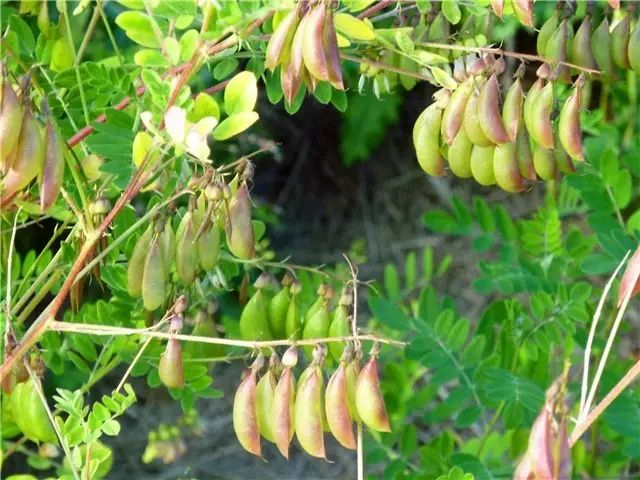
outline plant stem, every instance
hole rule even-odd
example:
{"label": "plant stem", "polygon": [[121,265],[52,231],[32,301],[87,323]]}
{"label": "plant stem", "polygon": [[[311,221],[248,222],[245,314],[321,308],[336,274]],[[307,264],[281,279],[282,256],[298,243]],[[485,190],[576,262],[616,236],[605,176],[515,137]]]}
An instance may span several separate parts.
{"label": "plant stem", "polygon": [[379,0],[376,4],[370,7],[358,15],[358,18],[362,19],[367,18],[377,13],[393,3],[396,0]]}
{"label": "plant stem", "polygon": [[85,50],[88,45],[91,38],[94,32],[97,23],[100,18],[100,8],[98,4],[94,7],[93,14],[87,27],[85,34],[81,43],[78,49],[74,64],[75,68],[79,65]]}
{"label": "plant stem", "polygon": [[433,79],[427,77],[415,72],[407,70],[397,67],[365,58],[361,58],[350,55],[345,53],[341,53],[340,56],[342,59],[354,62],[359,63],[375,66],[379,68],[397,73],[406,76],[414,78],[432,83]]}

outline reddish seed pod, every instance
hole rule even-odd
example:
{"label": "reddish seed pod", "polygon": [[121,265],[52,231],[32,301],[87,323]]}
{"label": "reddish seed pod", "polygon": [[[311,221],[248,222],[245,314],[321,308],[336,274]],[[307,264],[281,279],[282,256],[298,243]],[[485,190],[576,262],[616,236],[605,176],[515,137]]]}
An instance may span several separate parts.
{"label": "reddish seed pod", "polygon": [[347,387],[347,381],[345,369],[345,362],[340,362],[339,366],[330,379],[327,385],[325,397],[325,409],[327,421],[331,432],[341,445],[346,448],[355,450],[356,445],[351,418],[349,414]]}
{"label": "reddish seed pod", "polygon": [[6,66],[2,65],[1,79],[2,85],[2,89],[0,99],[0,172],[6,172],[11,165],[13,159],[12,152],[17,146],[20,135],[23,118],[23,108],[6,74],[5,67]]}
{"label": "reddish seed pod", "polygon": [[53,205],[59,193],[63,181],[65,165],[65,143],[60,137],[52,120],[48,119],[45,132],[46,146],[45,160],[40,181],[40,200],[41,210],[45,211]]}
{"label": "reddish seed pod", "polygon": [[520,127],[524,97],[524,93],[522,88],[520,79],[517,78],[506,93],[502,111],[502,117],[506,131],[511,141],[515,141]]}
{"label": "reddish seed pod", "polygon": [[265,62],[265,68],[273,71],[280,64],[285,63],[288,59],[292,41],[299,19],[297,9],[293,8],[282,20],[275,29],[269,40],[266,53]]}
{"label": "reddish seed pod", "polygon": [[499,93],[500,91],[496,75],[494,73],[482,87],[480,93],[478,100],[478,115],[481,128],[489,140],[495,144],[500,144],[510,142],[509,136],[504,126],[500,112],[499,99]]}
{"label": "reddish seed pod", "polygon": [[[271,415],[272,419],[272,428],[274,440],[279,451],[285,458],[289,459],[289,446],[294,434],[295,380],[292,367],[286,367],[279,379],[274,391]],[[284,364],[286,352],[282,359]]]}
{"label": "reddish seed pod", "polygon": [[523,25],[533,28],[533,0],[513,0],[513,6],[514,12],[517,18]]}
{"label": "reddish seed pod", "polygon": [[528,180],[535,181],[537,178],[533,161],[533,156],[528,135],[525,129],[520,129],[516,142],[517,146],[517,156],[520,173],[522,177]]}
{"label": "reddish seed pod", "polygon": [[553,82],[548,82],[536,96],[532,101],[530,113],[530,122],[527,126],[529,133],[535,142],[544,148],[551,149],[554,147],[554,138],[551,117],[554,99]]}
{"label": "reddish seed pod", "polygon": [[322,81],[329,81],[330,79],[323,39],[324,33],[325,16],[327,15],[327,3],[321,2],[312,9],[307,15],[308,19],[304,29],[303,48],[302,52],[305,66],[311,75],[316,79]]}
{"label": "reddish seed pod", "polygon": [[323,392],[324,382],[320,368],[312,364],[303,373],[300,379],[296,395],[294,410],[294,419],[296,435],[303,449],[312,456],[326,459],[324,443],[323,420],[324,409],[323,408]]}
{"label": "reddish seed pod", "polygon": [[339,90],[344,90],[343,78],[341,68],[340,57],[333,15],[329,10],[325,15],[323,35],[323,41],[329,80],[332,86]]}
{"label": "reddish seed pod", "polygon": [[515,142],[500,145],[495,147],[493,162],[493,169],[496,182],[503,190],[514,193],[524,191],[524,183],[519,168],[517,154],[517,146]]}
{"label": "reddish seed pod", "polygon": [[442,114],[441,129],[441,134],[444,141],[448,144],[452,143],[462,124],[463,117],[466,106],[474,86],[473,79],[469,79],[458,86],[451,96]]}
{"label": "reddish seed pod", "polygon": [[491,6],[496,16],[497,16],[502,19],[503,18],[504,4],[504,0],[491,0]]}
{"label": "reddish seed pod", "polygon": [[261,456],[261,450],[260,437],[257,416],[256,391],[256,372],[253,368],[242,381],[239,386],[234,397],[233,414],[233,424],[236,435],[241,445],[249,452],[257,456]]}
{"label": "reddish seed pod", "polygon": [[382,432],[389,432],[391,431],[384,401],[380,388],[377,361],[376,356],[372,356],[359,373],[356,389],[355,400],[358,413],[363,422],[371,429]]}
{"label": "reddish seed pod", "polygon": [[181,346],[178,340],[174,338],[170,338],[167,344],[165,351],[162,355],[159,362],[158,374],[161,381],[167,388],[182,388],[184,385],[184,375]]}

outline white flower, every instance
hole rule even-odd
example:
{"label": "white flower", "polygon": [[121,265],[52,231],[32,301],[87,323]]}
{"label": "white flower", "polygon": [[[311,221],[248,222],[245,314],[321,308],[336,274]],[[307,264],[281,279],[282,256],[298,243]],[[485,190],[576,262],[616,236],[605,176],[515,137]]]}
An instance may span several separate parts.
{"label": "white flower", "polygon": [[217,125],[217,120],[213,117],[204,117],[195,124],[187,121],[187,115],[185,110],[176,106],[171,106],[165,115],[164,120],[166,130],[177,152],[185,151],[203,162],[208,159],[210,152],[207,141],[207,137]]}

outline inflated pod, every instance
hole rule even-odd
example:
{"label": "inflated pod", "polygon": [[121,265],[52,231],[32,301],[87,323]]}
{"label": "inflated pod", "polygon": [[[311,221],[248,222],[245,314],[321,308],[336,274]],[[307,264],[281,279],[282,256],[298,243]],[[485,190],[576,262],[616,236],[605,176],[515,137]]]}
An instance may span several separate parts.
{"label": "inflated pod", "polygon": [[322,458],[326,458],[324,443],[323,420],[324,413],[323,400],[324,381],[320,367],[312,364],[303,373],[300,379],[295,398],[294,413],[294,420],[296,437],[304,450],[309,454],[315,457]]}
{"label": "inflated pod", "polygon": [[197,245],[198,262],[201,268],[206,271],[210,271],[218,264],[220,249],[220,230],[216,222],[211,222],[211,225],[203,231],[196,241]]}
{"label": "inflated pod", "polygon": [[352,420],[349,413],[347,389],[347,381],[345,369],[346,363],[341,361],[337,369],[327,383],[325,398],[325,408],[326,416],[330,431],[339,443],[346,448],[356,450],[356,443],[353,431]]}
{"label": "inflated pod", "polygon": [[630,66],[628,54],[628,48],[630,37],[630,20],[627,14],[623,19],[618,22],[611,32],[611,57],[615,65],[621,68],[628,69]]}
{"label": "inflated pod", "polygon": [[478,108],[479,92],[473,92],[467,103],[463,119],[463,128],[469,140],[475,145],[486,147],[492,145],[491,140],[486,135],[480,125],[480,119],[478,115]]}
{"label": "inflated pod", "polygon": [[12,163],[2,180],[2,195],[6,197],[25,188],[41,171],[45,160],[45,145],[40,126],[33,114],[30,110],[26,110],[23,118],[18,142]]}
{"label": "inflated pod", "polygon": [[517,78],[506,93],[502,110],[502,119],[506,131],[511,142],[515,141],[519,131],[522,115],[523,104],[524,98],[524,94],[521,83],[521,79]]}
{"label": "inflated pod", "polygon": [[[315,312],[305,323],[302,336],[303,339],[324,338],[329,335],[329,329],[331,322],[331,315],[330,315],[328,302],[325,298],[323,305],[315,311]],[[305,347],[305,352],[310,355],[311,352],[311,347]]]}
{"label": "inflated pod", "polygon": [[142,283],[141,292],[144,306],[147,310],[152,311],[157,309],[164,303],[166,295],[166,284],[164,263],[158,234],[155,233],[150,243],[143,270]]}
{"label": "inflated pod", "polygon": [[305,66],[311,75],[316,79],[322,81],[329,81],[329,75],[323,40],[323,36],[325,17],[327,13],[327,3],[321,2],[310,11],[307,15],[308,19],[305,27],[303,41],[303,57]]}
{"label": "inflated pod", "polygon": [[256,404],[258,428],[261,435],[270,442],[275,442],[275,438],[272,425],[272,410],[277,380],[275,369],[272,365],[257,383],[256,392]]}
{"label": "inflated pod", "polygon": [[632,32],[631,32],[628,44],[628,57],[630,66],[636,73],[640,73],[640,20],[638,20]]}
{"label": "inflated pod", "polygon": [[591,17],[586,15],[576,33],[571,46],[571,55],[570,57],[571,63],[590,69],[597,69],[597,65],[592,52],[592,47],[591,40],[592,32]]}
{"label": "inflated pod", "polygon": [[554,180],[557,175],[557,166],[553,150],[545,148],[539,145],[537,145],[534,151],[533,156],[534,167],[538,176],[542,179],[547,181]]}
{"label": "inflated pod", "polygon": [[482,147],[474,145],[471,151],[470,164],[472,174],[474,179],[480,184],[484,186],[490,186],[495,184],[496,182],[495,176],[493,170],[493,157],[496,146]]}
{"label": "inflated pod", "polygon": [[[567,50],[569,42],[569,30],[570,28],[569,19],[563,19],[556,30],[549,39],[545,48],[545,57],[551,61],[555,66],[555,62],[567,62]],[[557,67],[559,76],[558,77],[559,80],[566,83],[570,80],[570,74],[568,66],[560,63]]]}
{"label": "inflated pod", "polygon": [[379,376],[376,356],[372,356],[363,367],[359,374],[356,387],[355,400],[358,414],[364,424],[373,430],[383,432],[391,432],[384,401],[380,388],[379,380]]}
{"label": "inflated pod", "polygon": [[127,272],[127,291],[132,297],[137,298],[142,295],[142,282],[147,255],[154,232],[153,226],[150,225],[140,237],[136,243],[131,257],[129,261]]}
{"label": "inflated pod", "polygon": [[597,28],[593,33],[591,38],[592,52],[594,58],[599,69],[603,75],[608,76],[612,74],[614,68],[611,53],[611,35],[609,29],[609,22],[605,16]]}
{"label": "inflated pod", "polygon": [[17,384],[9,397],[10,406],[14,421],[26,438],[35,442],[40,442],[57,443],[57,437],[49,419],[47,412],[32,380]]}
{"label": "inflated pod", "polygon": [[295,432],[294,421],[295,389],[295,381],[292,367],[286,367],[279,379],[274,392],[271,415],[272,415],[272,426],[274,441],[280,452],[285,458],[289,459],[289,446]]}
{"label": "inflated pod", "polygon": [[502,19],[503,15],[505,1],[504,3],[504,0],[491,0],[491,6],[496,16],[497,16]]}
{"label": "inflated pod", "polygon": [[243,182],[238,188],[233,198],[231,199],[228,210],[228,220],[226,223],[228,246],[232,254],[241,259],[246,260],[255,257],[255,243],[251,217],[251,206],[249,194],[246,182]]}
{"label": "inflated pod", "polygon": [[267,305],[264,293],[262,288],[258,288],[254,294],[249,300],[244,307],[240,317],[240,329],[241,337],[245,340],[268,340],[273,339],[269,323]]}
{"label": "inflated pod", "polygon": [[505,191],[514,193],[524,191],[524,186],[523,179],[520,173],[517,154],[517,146],[515,142],[511,142],[505,144],[499,145],[495,147],[493,162],[493,171],[496,183]]}
{"label": "inflated pod", "polygon": [[546,47],[549,40],[557,29],[559,24],[559,14],[558,10],[554,10],[554,12],[550,18],[543,24],[539,31],[537,35],[536,43],[536,47],[538,55],[544,57],[546,54]]}
{"label": "inflated pod", "polygon": [[516,16],[519,22],[524,25],[528,27],[533,28],[533,0],[512,0],[513,9]]}
{"label": "inflated pod", "polygon": [[278,25],[275,29],[268,42],[265,59],[265,67],[273,72],[278,65],[288,63],[290,53],[291,45],[299,20],[297,8],[293,8]]}
{"label": "inflated pod", "polygon": [[[213,316],[213,314],[208,314],[201,310],[196,316],[195,321],[195,325],[190,335],[214,338],[218,338],[219,336]],[[194,358],[217,358],[223,356],[225,352],[224,345],[200,342],[189,342],[188,348]]]}
{"label": "inflated pod", "polygon": [[461,126],[464,114],[468,100],[473,90],[474,86],[473,79],[470,78],[458,86],[458,87],[452,94],[442,114],[441,127],[441,134],[444,141],[448,144],[452,143]]}
{"label": "inflated pod", "polygon": [[198,266],[197,246],[196,241],[197,228],[194,221],[194,216],[191,211],[187,211],[181,220],[176,233],[176,249],[175,253],[176,267],[178,275],[183,282],[190,285],[195,279]]}
{"label": "inflated pod", "polygon": [[280,339],[286,338],[286,320],[291,298],[288,285],[284,285],[282,289],[269,301],[268,312],[271,330],[275,338]]}
{"label": "inflated pod", "polygon": [[582,146],[580,123],[581,97],[580,92],[581,88],[578,83],[571,94],[565,102],[560,112],[558,126],[558,134],[561,145],[571,158],[576,160],[583,161],[584,157]]}
{"label": "inflated pod", "polygon": [[474,145],[469,139],[464,128],[460,128],[449,149],[447,157],[449,166],[454,175],[460,178],[471,178],[472,176],[470,160],[471,158],[471,151]]}
{"label": "inflated pod", "polygon": [[517,156],[520,173],[522,177],[528,180],[535,181],[537,178],[533,161],[533,156],[528,135],[525,129],[520,129],[516,142],[517,146]]}
{"label": "inflated pod", "polygon": [[567,153],[562,146],[558,144],[554,151],[554,156],[559,173],[560,172],[567,174],[575,172],[575,167],[571,158]]}
{"label": "inflated pod", "polygon": [[530,132],[532,128],[533,121],[532,116],[533,107],[535,100],[542,90],[544,85],[544,80],[540,77],[529,89],[526,95],[523,105],[523,118],[527,131]]}
{"label": "inflated pod", "polygon": [[324,306],[326,302],[325,295],[327,291],[328,286],[321,284],[317,290],[317,295],[316,299],[313,304],[309,307],[304,316],[304,324],[306,325],[310,318],[314,316],[317,311]]}
{"label": "inflated pod", "polygon": [[300,284],[296,282],[293,283],[290,290],[291,296],[290,301],[286,312],[285,329],[286,338],[297,339],[301,337],[302,333],[302,317],[298,298],[298,294],[300,290]]}
{"label": "inflated pod", "polygon": [[233,422],[234,430],[239,441],[243,448],[249,452],[257,456],[261,456],[261,451],[260,436],[258,424],[257,404],[256,399],[257,394],[256,375],[256,369],[252,368],[246,376],[241,382],[235,394],[233,408]]}
{"label": "inflated pod", "polygon": [[551,116],[554,99],[553,82],[548,82],[535,97],[532,102],[530,113],[530,124],[527,124],[527,128],[530,135],[536,143],[544,148],[551,149],[554,147],[554,140]]}
{"label": "inflated pod", "polygon": [[494,73],[485,83],[481,88],[478,100],[478,117],[480,122],[480,126],[484,133],[491,142],[495,144],[500,144],[509,142],[509,136],[504,126],[500,111],[499,96],[500,90],[496,76]]}
{"label": "inflated pod", "polygon": [[40,179],[40,202],[41,210],[45,211],[51,207],[55,201],[60,191],[64,175],[65,163],[65,144],[56,129],[55,125],[50,118],[48,119],[45,130],[45,137],[46,145],[44,165]]}
{"label": "inflated pod", "polygon": [[440,132],[443,110],[437,103],[431,103],[419,116],[415,123],[413,130],[413,142],[419,165],[428,174],[434,176],[442,176],[444,172],[445,161],[440,152]]}
{"label": "inflated pod", "polygon": [[331,11],[327,11],[325,14],[324,26],[322,39],[328,73],[329,81],[333,87],[339,90],[344,90],[343,78],[342,74],[339,50],[333,15]]}
{"label": "inflated pod", "polygon": [[17,95],[13,88],[5,71],[5,67],[2,66],[1,78],[2,86],[0,104],[0,172],[7,172],[13,158],[10,154],[17,147],[20,136],[24,113],[23,108]]}
{"label": "inflated pod", "polygon": [[174,338],[170,338],[163,354],[161,355],[158,368],[158,374],[161,381],[167,388],[182,388],[184,385],[184,374],[181,345],[179,341]]}
{"label": "inflated pod", "polygon": [[357,383],[360,371],[356,354],[353,359],[345,364],[345,371],[347,390],[347,396],[349,412],[352,419],[357,422],[361,421],[360,417],[357,410],[356,397]]}
{"label": "inflated pod", "polygon": [[[348,336],[350,332],[349,311],[353,301],[353,297],[350,289],[346,288],[343,292],[339,301],[338,305],[334,311],[330,326],[328,332],[328,337],[339,337]],[[333,342],[328,344],[328,348],[331,355],[336,361],[340,360],[344,351],[344,346],[342,342]]]}

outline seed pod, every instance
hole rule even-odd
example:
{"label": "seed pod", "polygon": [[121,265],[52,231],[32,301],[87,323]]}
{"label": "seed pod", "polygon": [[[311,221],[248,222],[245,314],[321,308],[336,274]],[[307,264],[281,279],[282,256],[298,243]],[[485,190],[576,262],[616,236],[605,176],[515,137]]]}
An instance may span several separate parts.
{"label": "seed pod", "polygon": [[57,437],[48,417],[47,412],[37,391],[32,381],[26,381],[16,385],[13,391],[9,397],[10,406],[13,414],[13,419],[18,427],[27,438],[35,442],[40,442],[57,443]]}
{"label": "seed pod", "polygon": [[513,0],[512,2],[515,15],[520,23],[528,27],[533,28],[533,0]]}
{"label": "seed pod", "polygon": [[285,329],[286,338],[297,339],[301,337],[302,331],[302,326],[300,309],[297,296],[300,290],[300,283],[294,282],[290,288],[291,298],[286,312]]}
{"label": "seed pod", "polygon": [[153,227],[150,225],[140,237],[136,243],[131,257],[129,261],[127,273],[127,291],[132,297],[137,298],[142,295],[142,283],[147,255],[151,241],[153,237]]}
{"label": "seed pod", "polygon": [[160,246],[159,237],[156,233],[151,241],[145,263],[143,272],[141,292],[144,306],[147,310],[152,311],[158,308],[164,303],[166,295],[166,288],[164,266],[164,261]]}
{"label": "seed pod", "polygon": [[593,33],[591,40],[592,50],[593,55],[599,69],[605,76],[610,76],[614,69],[611,52],[611,37],[609,29],[609,23],[605,15],[599,26]]}
{"label": "seed pod", "polygon": [[625,14],[625,17],[616,24],[611,33],[611,57],[615,65],[624,69],[628,69],[630,66],[628,55],[628,48],[630,36],[630,23],[629,16]]}
{"label": "seed pod", "polygon": [[212,222],[211,226],[203,231],[201,235],[198,237],[197,244],[198,261],[203,270],[208,271],[212,270],[218,263],[220,248],[220,231],[216,222]]}
{"label": "seed pod", "polygon": [[[527,126],[530,135],[536,143],[544,148],[552,149],[554,146],[553,130],[551,120],[551,114],[553,107],[554,97],[553,86],[553,82],[548,82],[535,97],[531,106],[530,115],[530,122]],[[525,115],[525,123],[527,117]]]}
{"label": "seed pod", "polygon": [[358,378],[355,398],[357,410],[360,417],[367,426],[373,430],[383,432],[391,432],[383,397],[380,389],[377,362],[376,356],[371,356],[360,372]]}
{"label": "seed pod", "polygon": [[540,93],[543,88],[544,82],[540,77],[530,88],[526,95],[525,100],[523,106],[523,117],[526,128],[529,133],[533,127],[532,112],[534,103],[536,98]]}
{"label": "seed pod", "polygon": [[326,303],[325,299],[325,295],[327,290],[327,285],[322,284],[318,287],[316,300],[314,302],[309,308],[305,314],[303,323],[306,325],[310,318],[314,316],[317,311]]}
{"label": "seed pod", "polygon": [[[555,66],[556,62],[567,62],[567,50],[569,38],[569,31],[570,25],[568,19],[564,19],[560,23],[557,29],[552,35],[546,45],[545,52],[545,57]],[[570,81],[570,73],[567,65],[560,64],[557,66],[558,70],[558,79],[561,81],[566,83]]]}
{"label": "seed pod", "polygon": [[237,390],[234,398],[233,413],[233,424],[236,435],[241,445],[249,452],[257,456],[261,456],[260,436],[257,417],[256,386],[256,370],[253,368],[241,382]]}
{"label": "seed pod", "polygon": [[[349,310],[353,301],[353,297],[351,291],[347,289],[342,295],[338,305],[334,311],[330,326],[328,332],[328,337],[337,337],[348,336],[350,332],[349,315]],[[341,359],[344,349],[344,345],[340,342],[333,342],[328,344],[328,348],[331,355],[337,362]]]}
{"label": "seed pod", "polygon": [[449,166],[454,175],[460,178],[471,178],[472,176],[470,160],[473,146],[466,133],[464,127],[458,131],[458,132],[449,149],[447,157]]}
{"label": "seed pod", "polygon": [[499,99],[499,87],[495,73],[494,73],[481,88],[478,100],[478,116],[481,128],[489,140],[495,144],[505,143],[509,142],[509,136],[504,126],[500,112]]}
{"label": "seed pod", "polygon": [[40,126],[38,122],[30,110],[27,110],[23,116],[20,136],[13,161],[2,181],[2,194],[4,198],[23,189],[41,172],[45,157],[45,145]]}
{"label": "seed pod", "polygon": [[0,171],[4,173],[11,167],[11,152],[17,147],[20,136],[24,113],[23,108],[14,90],[11,85],[3,64],[1,74],[2,87],[0,101]]}
{"label": "seed pod", "polygon": [[473,78],[471,78],[458,86],[451,96],[442,114],[441,129],[441,134],[444,141],[448,144],[452,143],[461,126],[467,103],[473,89]]}
{"label": "seed pod", "polygon": [[285,458],[289,459],[289,446],[294,434],[295,381],[292,367],[286,367],[279,379],[273,395],[272,411],[272,425],[274,441],[280,452]]}
{"label": "seed pod", "polygon": [[274,71],[277,66],[281,64],[287,64],[290,56],[291,45],[299,20],[297,8],[293,8],[282,20],[275,29],[269,40],[267,47],[265,61],[265,68]]}
{"label": "seed pod", "polygon": [[500,145],[495,148],[493,162],[493,171],[496,182],[503,190],[514,193],[524,191],[523,179],[520,172],[517,155],[517,146],[515,142],[508,143]]}
{"label": "seed pod", "polygon": [[292,41],[291,50],[291,55],[289,68],[291,77],[297,79],[298,83],[302,80],[302,76],[306,70],[304,63],[304,53],[303,55],[306,28],[309,21],[309,14],[305,14],[301,19],[297,27]]}
{"label": "seed pod", "polygon": [[[331,319],[328,308],[328,302],[325,300],[323,305],[305,322],[302,337],[304,339],[323,338],[328,336]],[[312,349],[311,347],[305,347],[305,353],[310,354]]]}
{"label": "seed pod", "polygon": [[520,173],[523,178],[533,181],[535,181],[537,178],[533,161],[533,156],[528,135],[525,129],[520,129],[516,142],[517,144],[517,156]]}
{"label": "seed pod", "polygon": [[536,42],[537,52],[539,56],[546,56],[546,47],[549,40],[557,29],[559,24],[559,14],[558,10],[554,10],[554,12],[550,18],[545,22],[539,31],[537,37]]}
{"label": "seed pod", "polygon": [[323,406],[323,396],[324,382],[321,369],[317,365],[311,364],[302,375],[297,389],[294,408],[294,422],[296,435],[301,446],[307,453],[315,457],[322,458],[326,458],[324,443],[323,422],[324,409]]}
{"label": "seed pod", "polygon": [[356,399],[357,382],[360,372],[357,357],[359,356],[354,354],[353,359],[345,364],[345,371],[347,390],[347,398],[350,417],[355,421],[360,422],[361,420],[357,410]]}
{"label": "seed pod", "polygon": [[540,178],[547,181],[554,180],[557,175],[557,166],[553,151],[545,148],[539,145],[537,145],[534,151],[533,157],[534,167],[537,174]]}
{"label": "seed pod", "polygon": [[[219,336],[214,319],[213,314],[208,314],[203,311],[199,311],[196,316],[194,328],[190,335],[214,338],[218,338]],[[222,345],[209,343],[195,342],[189,342],[188,348],[193,358],[215,358],[222,357],[226,351]]]}
{"label": "seed pod", "polygon": [[592,52],[591,35],[591,19],[589,15],[586,15],[577,31],[571,46],[571,56],[570,54],[571,63],[587,68],[594,69],[598,69]]}
{"label": "seed pod", "polygon": [[325,14],[323,34],[323,47],[325,54],[326,63],[328,71],[329,80],[332,86],[339,90],[344,90],[343,78],[342,74],[339,50],[333,15],[329,10]]}
{"label": "seed pod", "polygon": [[476,145],[474,145],[471,152],[470,163],[471,171],[474,178],[478,183],[484,186],[490,186],[495,184],[496,182],[495,176],[493,170],[493,159],[495,148],[495,146],[483,147]]}
{"label": "seed pod", "polygon": [[289,308],[290,301],[289,286],[285,285],[271,300],[269,303],[268,312],[271,330],[275,338],[280,339],[286,338],[286,322],[287,312]]}
{"label": "seed pod", "polygon": [[511,141],[515,141],[517,136],[521,121],[524,95],[520,79],[517,78],[506,93],[502,111],[502,119],[504,123],[505,129]]}
{"label": "seed pod", "polygon": [[257,383],[256,394],[256,404],[258,428],[261,435],[267,440],[271,442],[275,442],[275,438],[272,426],[272,409],[277,381],[275,371],[270,366],[269,370],[262,377]]}
{"label": "seed pod", "polygon": [[240,329],[241,337],[245,340],[268,340],[273,339],[269,324],[266,300],[262,289],[258,288],[254,294],[249,300],[244,307],[240,317]]}
{"label": "seed pod", "polygon": [[356,445],[351,418],[348,409],[347,382],[345,370],[346,362],[340,362],[339,366],[330,379],[327,385],[325,397],[325,409],[327,421],[331,432],[339,443],[346,448],[356,450]]}
{"label": "seed pod", "polygon": [[311,75],[317,79],[323,81],[329,81],[328,69],[323,42],[323,36],[325,16],[327,13],[327,8],[326,3],[322,2],[316,6],[307,14],[308,18],[304,31],[303,50],[303,57],[305,66]]}
{"label": "seed pod", "polygon": [[480,125],[480,120],[478,116],[478,104],[479,94],[475,91],[469,99],[465,111],[463,119],[463,128],[469,140],[476,146],[487,147],[493,144],[486,135]]}
{"label": "seed pod", "polygon": [[238,188],[233,198],[231,199],[228,210],[227,235],[227,240],[228,246],[232,254],[241,259],[246,260],[255,257],[255,243],[251,218],[251,206],[249,194],[246,183],[244,181]]}
{"label": "seed pod", "polygon": [[561,145],[570,156],[572,158],[576,160],[583,161],[584,157],[581,138],[580,119],[580,111],[581,107],[580,98],[580,92],[581,88],[578,84],[579,80],[576,87],[574,87],[573,91],[564,104],[559,115],[558,134]]}
{"label": "seed pod", "polygon": [[171,225],[170,219],[167,219],[162,226],[162,231],[160,234],[160,242],[165,268],[165,277],[168,278],[174,261],[176,249],[176,236]]}
{"label": "seed pod", "polygon": [[559,171],[566,174],[575,173],[575,167],[570,157],[561,145],[558,143],[554,151],[554,158],[556,162],[556,165]]}
{"label": "seed pod", "polygon": [[503,18],[504,4],[504,0],[491,0],[491,6],[496,16],[497,16],[501,19]]}
{"label": "seed pod", "polygon": [[181,220],[176,233],[176,268],[178,275],[183,282],[190,285],[195,280],[198,264],[196,237],[197,229],[194,220],[193,215],[191,211],[187,211]]}
{"label": "seed pod", "polygon": [[63,181],[65,165],[65,143],[60,137],[52,120],[48,119],[45,132],[46,144],[46,149],[44,165],[40,181],[40,204],[42,212],[48,210],[54,203],[59,193]]}
{"label": "seed pod", "polygon": [[640,73],[640,19],[636,24],[632,32],[631,32],[628,44],[628,58],[630,66],[636,73]]}
{"label": "seed pod", "polygon": [[440,176],[444,174],[444,168],[445,162],[440,152],[439,137],[443,110],[434,102],[424,110],[417,119],[413,129],[413,141],[419,165],[428,174],[434,176]]}
{"label": "seed pod", "polygon": [[172,337],[168,342],[165,350],[160,359],[158,369],[158,374],[161,381],[167,388],[182,388],[184,385],[184,373],[182,357],[182,351],[180,343],[178,340]]}

